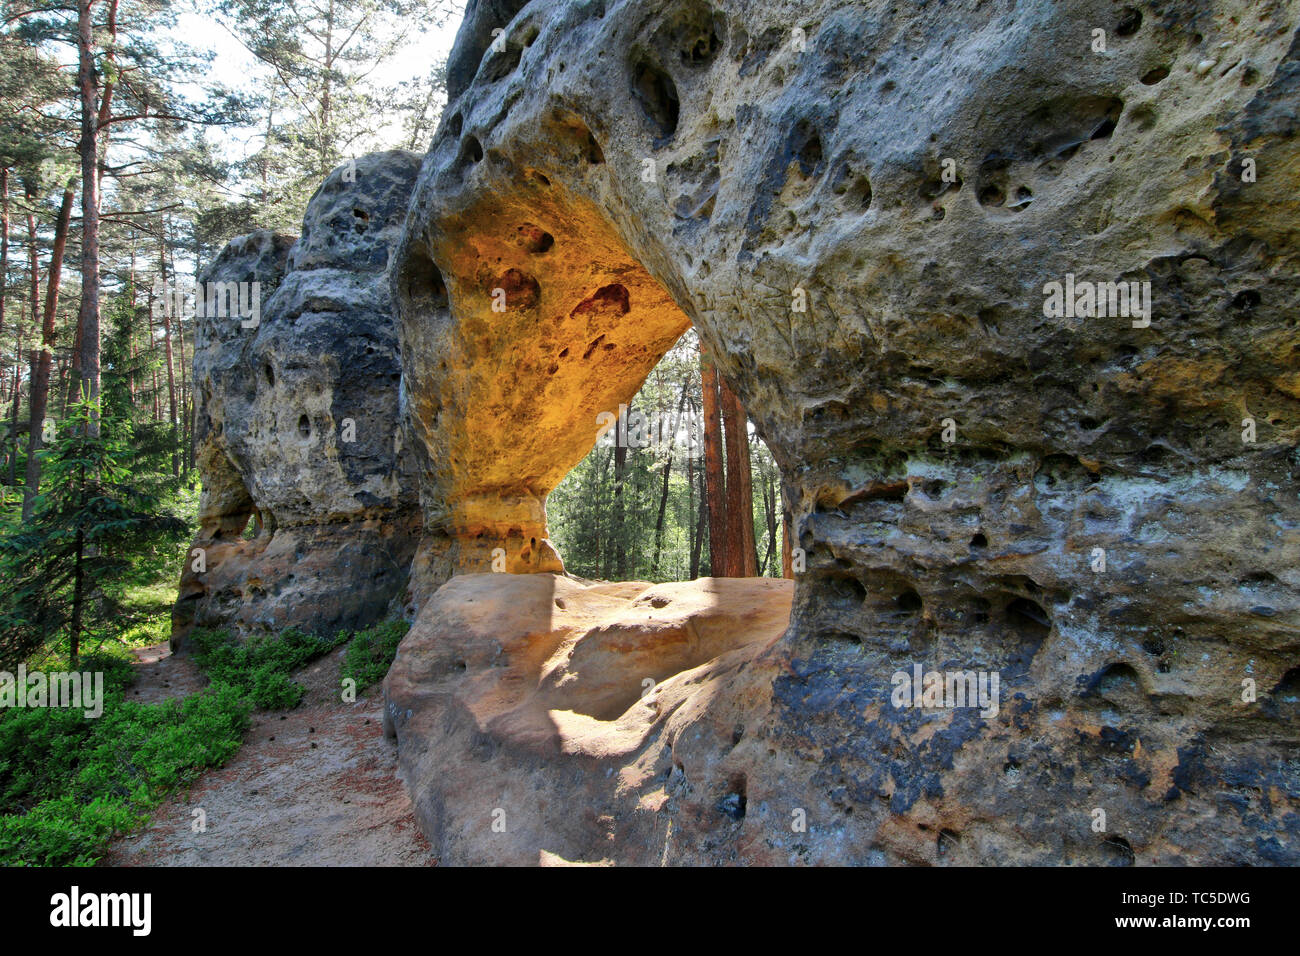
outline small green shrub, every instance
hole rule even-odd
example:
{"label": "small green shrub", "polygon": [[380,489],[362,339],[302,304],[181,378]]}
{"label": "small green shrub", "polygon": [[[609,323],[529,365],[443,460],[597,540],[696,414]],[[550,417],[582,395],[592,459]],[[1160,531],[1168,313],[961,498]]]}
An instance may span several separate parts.
{"label": "small green shrub", "polygon": [[[213,681],[207,690],[184,699],[144,705],[124,699],[135,673],[122,652],[83,655],[76,670],[104,673],[103,715],[86,719],[82,710],[49,708],[0,710],[0,866],[92,865],[103,855],[113,835],[133,829],[170,793],[193,782],[203,770],[224,764],[239,748],[253,708],[286,709],[300,702],[304,689],[290,679],[290,673],[349,638],[320,639],[289,629],[277,636],[255,637],[241,644],[224,631],[195,630],[192,637],[196,661]],[[352,638],[368,654],[358,658],[377,666],[380,655],[390,661],[406,625],[393,635],[392,625],[383,625]],[[69,669],[57,648],[41,665],[46,672]]]}
{"label": "small green shrub", "polygon": [[349,641],[341,673],[342,679],[353,678],[356,682],[358,691],[362,691],[384,678],[395,657],[398,646],[409,629],[409,624],[401,620],[384,622],[369,629],[357,632]]}
{"label": "small green shrub", "polygon": [[291,628],[278,634],[255,636],[242,643],[232,638],[228,632],[196,629],[191,636],[196,662],[215,683],[224,683],[239,688],[258,708],[272,710],[288,709],[298,705],[303,695],[303,688],[289,677],[290,673],[337,646],[346,636],[340,635],[332,639],[318,638]]}
{"label": "small green shrub", "polygon": [[206,768],[223,764],[238,749],[253,706],[231,685],[216,685],[186,699],[143,705],[124,700],[122,674],[105,670],[104,715],[94,719],[84,717],[82,710],[46,708],[16,709],[0,713],[0,863],[7,865],[69,866],[94,864],[114,834],[135,827],[169,793],[192,782]]}

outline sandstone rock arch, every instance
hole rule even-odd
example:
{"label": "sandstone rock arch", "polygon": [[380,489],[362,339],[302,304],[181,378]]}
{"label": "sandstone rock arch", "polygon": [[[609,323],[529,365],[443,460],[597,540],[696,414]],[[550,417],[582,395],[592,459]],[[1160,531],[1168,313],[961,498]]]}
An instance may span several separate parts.
{"label": "sandstone rock arch", "polygon": [[630,400],[655,364],[688,327],[690,321],[659,282],[633,258],[599,209],[579,196],[568,195],[538,167],[521,170],[526,188],[516,196],[485,192],[452,220],[404,239],[394,266],[394,290],[403,334],[405,406],[412,447],[426,449],[421,475],[427,526],[440,546],[445,532],[451,564],[459,570],[488,570],[493,549],[504,547],[509,571],[562,569],[546,538],[545,496],[591,448],[598,436],[597,416]]}
{"label": "sandstone rock arch", "polygon": [[[1270,777],[1268,710],[1234,711],[1224,680],[1252,666],[1281,681],[1297,620],[1296,543],[1265,528],[1292,526],[1300,512],[1269,490],[1293,481],[1300,404],[1280,361],[1297,343],[1283,310],[1295,302],[1296,132],[1282,103],[1297,92],[1298,5],[1189,0],[1159,14],[1146,5],[954,3],[921,7],[841,2],[757,5],[720,0],[472,3],[452,60],[450,101],[423,168],[393,272],[406,353],[421,368],[405,380],[415,444],[426,448],[424,507],[452,530],[512,541],[513,571],[551,567],[530,545],[546,486],[533,448],[470,435],[465,422],[521,413],[462,363],[524,370],[518,384],[537,396],[561,373],[582,336],[554,332],[618,270],[656,284],[699,331],[775,456],[806,562],[787,635],[658,746],[698,785],[675,818],[695,835],[649,852],[677,859],[800,859],[778,808],[793,800],[830,833],[863,838],[820,841],[801,858],[844,861],[1105,860],[1111,850],[1088,829],[1088,806],[1123,806],[1124,842],[1143,860],[1236,860],[1243,829],[1278,860],[1273,821],[1246,814],[1210,833],[1166,801],[1199,802],[1197,780]],[[990,721],[956,711],[936,736],[922,713],[889,707],[891,673],[916,660],[953,660],[1004,676],[1004,710]],[[1045,283],[1079,279],[1150,282],[1154,321],[1054,320],[1043,313]],[[712,801],[739,798],[767,808],[761,849],[750,819],[717,846]],[[1245,153],[1267,156],[1276,176],[1264,190],[1241,185]],[[1267,408],[1268,435],[1244,449],[1239,422]],[[525,303],[518,313],[490,313],[491,288]],[[548,439],[579,454],[578,428],[551,430]],[[420,700],[407,666],[392,703]],[[447,798],[428,772],[411,765],[417,787]],[[1021,808],[1032,802],[1036,837],[1025,842]],[[565,401],[522,413],[538,426]],[[630,817],[653,783],[619,801]],[[582,276],[583,239],[602,271]],[[1093,28],[1107,31],[1106,56],[1089,48]],[[1090,569],[1096,549],[1110,557],[1108,578]],[[727,720],[745,725],[744,743],[728,743]],[[534,227],[554,240],[538,253]]]}
{"label": "sandstone rock arch", "polygon": [[[1295,638],[1300,622],[1297,376],[1300,218],[1300,3],[1186,0],[1163,4],[955,2],[920,6],[834,0],[759,5],[735,0],[486,0],[471,5],[449,66],[450,102],[397,225],[388,277],[403,358],[396,420],[424,522],[407,604],[416,624],[387,681],[388,714],[424,827],[447,861],[569,859],[650,862],[1109,862],[1208,863],[1297,862],[1288,838],[1300,797],[1293,778]],[[546,539],[544,496],[596,439],[595,413],[616,408],[687,324],[693,324],[776,458],[805,566],[785,633],[688,663],[651,702],[631,702],[626,679],[598,706],[574,704],[557,664],[577,638],[562,613],[573,591]],[[1002,677],[998,713],[893,707],[893,677],[946,662]],[[1051,314],[1045,289],[1064,281],[1149,283],[1152,319]],[[528,823],[503,844],[479,811],[508,798]],[[478,576],[498,546],[521,578]],[[585,635],[609,636],[621,623],[576,613]],[[652,613],[616,586],[595,596]],[[1093,831],[1093,808],[1106,807],[1111,829]],[[1240,695],[1247,678],[1264,691],[1249,707]]]}

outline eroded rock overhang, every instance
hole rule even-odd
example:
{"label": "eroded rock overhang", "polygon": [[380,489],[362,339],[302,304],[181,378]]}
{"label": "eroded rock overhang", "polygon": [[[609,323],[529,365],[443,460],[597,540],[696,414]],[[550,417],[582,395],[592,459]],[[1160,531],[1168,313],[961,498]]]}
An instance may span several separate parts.
{"label": "eroded rock overhang", "polygon": [[[556,567],[545,545],[544,494],[595,438],[594,415],[630,392],[685,321],[693,323],[777,459],[807,570],[798,576],[792,627],[767,655],[768,704],[720,693],[694,727],[718,730],[663,742],[692,784],[666,805],[682,828],[656,859],[1069,861],[1291,862],[1296,783],[1280,768],[1293,758],[1300,504],[1295,494],[1300,395],[1295,376],[1300,164],[1294,106],[1300,81],[1297,4],[1191,0],[1161,4],[960,2],[902,7],[881,3],[536,2],[472,4],[451,63],[451,100],[424,165],[394,267],[414,443],[424,449],[422,503],[438,539],[423,550],[429,586],[504,547],[514,571]],[[894,673],[944,663],[1002,675],[1003,706],[995,718],[960,709],[935,715],[889,706]],[[1047,314],[1049,282],[1149,282],[1150,323],[1120,314]],[[751,816],[721,836],[711,803],[744,768]],[[714,726],[723,714],[752,723],[738,747]],[[790,805],[814,819],[816,838],[790,834]],[[633,814],[645,792],[608,798]],[[1097,806],[1116,822],[1103,834],[1091,828]],[[444,791],[421,799],[455,816]],[[1261,689],[1253,707],[1240,698],[1246,679]],[[575,320],[595,300],[602,320]]]}

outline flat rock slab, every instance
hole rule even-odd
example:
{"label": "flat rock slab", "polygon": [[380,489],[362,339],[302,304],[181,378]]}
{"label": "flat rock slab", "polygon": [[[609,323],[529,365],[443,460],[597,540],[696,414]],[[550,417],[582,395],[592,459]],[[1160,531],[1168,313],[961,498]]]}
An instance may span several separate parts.
{"label": "flat rock slab", "polygon": [[442,861],[473,864],[660,863],[665,853],[657,810],[683,790],[682,761],[674,742],[701,738],[703,724],[721,720],[726,745],[698,768],[720,792],[701,786],[697,797],[743,815],[744,777],[717,765],[745,734],[726,717],[736,702],[770,699],[771,664],[753,664],[778,641],[789,621],[793,582],[784,580],[711,578],[675,583],[581,583],[559,575],[470,574],[454,577],[423,607],[385,682],[386,728],[398,737],[402,774],[413,794],[419,823]]}

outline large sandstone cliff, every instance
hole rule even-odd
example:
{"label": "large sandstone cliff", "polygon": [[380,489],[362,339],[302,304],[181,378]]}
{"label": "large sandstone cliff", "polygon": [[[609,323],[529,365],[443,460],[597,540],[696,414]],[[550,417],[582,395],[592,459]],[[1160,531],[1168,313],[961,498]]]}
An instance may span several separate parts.
{"label": "large sandstone cliff", "polygon": [[174,618],[173,644],[178,644],[194,624],[271,631],[293,626],[322,633],[368,625],[382,617],[403,593],[420,525],[416,493],[399,427],[398,386],[402,367],[385,270],[419,165],[416,155],[397,151],[369,156],[335,170],[309,202],[300,239],[261,233],[233,240],[199,279],[203,283],[260,282],[261,313],[255,320],[226,315],[198,316],[195,323],[196,455],[203,480],[199,531],[187,561]]}
{"label": "large sandstone cliff", "polygon": [[[444,861],[1300,863],[1298,684],[1300,341],[1300,2],[1219,0],[955,0],[950,3],[489,0],[471,5],[449,66],[450,103],[419,174],[389,271],[401,342],[403,419],[425,524],[409,583],[414,625],[386,682],[388,720],[426,832]],[[699,583],[681,593],[573,587],[546,539],[545,496],[596,440],[595,415],[618,406],[687,325],[694,325],[778,461],[800,551],[789,626],[779,637],[736,614],[767,599]],[[998,675],[997,710],[895,707],[895,677],[915,668]],[[1049,284],[1121,282],[1149,289],[1150,317],[1051,309]],[[698,641],[667,670],[654,652],[678,601],[691,622],[717,605],[734,634],[718,646]],[[485,575],[494,550],[529,581]],[[572,662],[586,646],[607,673],[597,682]]]}

